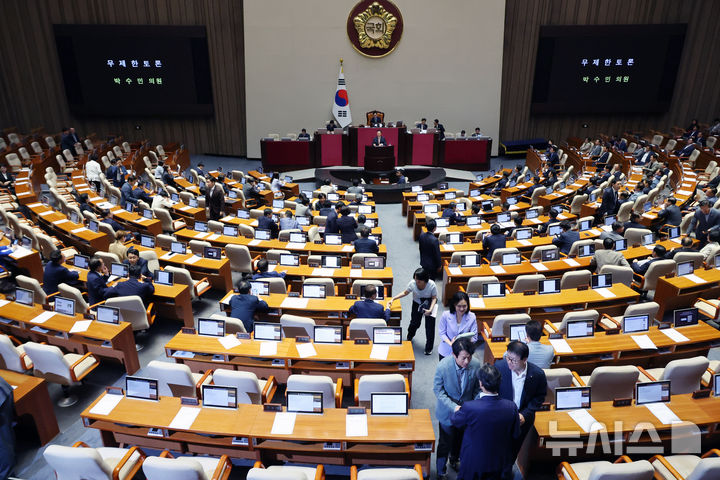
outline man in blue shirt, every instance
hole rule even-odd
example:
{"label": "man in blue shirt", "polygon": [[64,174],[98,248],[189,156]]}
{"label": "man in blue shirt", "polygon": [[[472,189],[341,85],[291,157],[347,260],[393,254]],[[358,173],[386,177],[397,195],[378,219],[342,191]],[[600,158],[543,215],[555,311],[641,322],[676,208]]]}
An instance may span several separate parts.
{"label": "man in blue shirt", "polygon": [[358,318],[381,318],[388,322],[390,317],[390,309],[383,309],[383,306],[375,301],[377,294],[377,288],[373,285],[365,285],[365,299],[356,301],[349,309],[349,313]]}
{"label": "man in blue shirt", "polygon": [[542,327],[537,320],[531,320],[527,322],[525,329],[527,337],[527,344],[529,351],[529,353],[527,361],[543,369],[549,369],[555,354],[554,349],[551,345],[539,343],[542,336]]}
{"label": "man in blue shirt", "polygon": [[246,281],[240,281],[237,286],[238,294],[233,296],[230,300],[230,305],[231,311],[230,316],[241,320],[247,332],[252,332],[254,328],[254,317],[257,312],[263,313],[269,310],[267,303],[250,293],[251,289],[250,283]]}
{"label": "man in blue shirt", "polygon": [[265,259],[259,259],[256,265],[257,271],[252,277],[252,280],[256,280],[264,278],[285,278],[287,272],[282,272],[268,271],[269,267],[269,262]]}
{"label": "man in blue shirt", "polygon": [[50,260],[45,266],[43,278],[43,289],[48,296],[59,291],[57,286],[61,283],[72,284],[77,282],[79,278],[79,273],[68,269],[63,264],[65,260],[62,252],[58,249],[53,251],[50,255]]}
{"label": "man in blue shirt", "polygon": [[355,253],[373,253],[377,254],[379,250],[377,243],[369,237],[371,230],[367,227],[363,227],[360,232],[361,237],[353,242],[355,250]]}

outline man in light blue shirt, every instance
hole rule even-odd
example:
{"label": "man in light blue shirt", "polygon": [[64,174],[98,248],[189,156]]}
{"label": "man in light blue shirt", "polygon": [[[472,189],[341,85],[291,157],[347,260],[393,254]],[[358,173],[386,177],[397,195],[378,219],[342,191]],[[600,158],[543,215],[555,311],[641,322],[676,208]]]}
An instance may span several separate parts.
{"label": "man in light blue shirt", "polygon": [[527,344],[529,349],[529,355],[527,361],[543,369],[549,369],[555,354],[553,346],[540,343],[540,339],[542,335],[542,326],[537,320],[530,320],[526,325]]}

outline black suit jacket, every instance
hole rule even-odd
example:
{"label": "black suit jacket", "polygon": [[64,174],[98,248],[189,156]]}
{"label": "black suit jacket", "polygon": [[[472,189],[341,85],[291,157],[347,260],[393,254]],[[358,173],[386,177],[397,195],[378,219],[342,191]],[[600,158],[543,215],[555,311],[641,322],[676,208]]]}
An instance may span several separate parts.
{"label": "black suit jacket", "polygon": [[107,286],[107,281],[109,277],[106,275],[101,275],[96,272],[92,271],[88,273],[87,280],[88,301],[91,306],[102,301],[106,298],[106,294],[109,289]]}
{"label": "black suit jacket", "polygon": [[663,218],[663,223],[677,226],[681,224],[682,218],[682,212],[680,208],[676,205],[668,205],[666,208],[659,212],[658,216]]}
{"label": "black suit jacket", "polygon": [[498,248],[506,248],[506,235],[502,234],[492,235],[486,236],[483,241],[483,248],[487,253],[487,258],[489,261],[492,257],[494,250]]}
{"label": "black suit jacket", "polygon": [[373,138],[373,146],[381,146],[379,145],[385,146],[388,144],[387,143],[384,136],[380,136],[382,137],[377,137]]}
{"label": "black suit jacket", "polygon": [[340,234],[341,234],[341,242],[347,244],[351,243],[357,239],[357,236],[355,230],[357,227],[357,222],[352,216],[346,215],[347,216],[342,216],[336,220],[336,224]]}
{"label": "black suit jacket", "polygon": [[210,217],[211,220],[218,220],[221,218],[224,205],[224,192],[222,188],[216,184],[214,188],[206,193],[206,203],[209,209]]}
{"label": "black suit jacket", "polygon": [[438,239],[433,233],[425,232],[420,235],[419,240],[420,264],[424,269],[433,275],[441,267],[441,256]]}
{"label": "black suit jacket", "polygon": [[611,187],[607,187],[603,192],[602,201],[598,214],[601,216],[605,214],[612,214],[616,212],[618,205],[617,194],[615,190]]}
{"label": "black suit jacket", "polygon": [[120,282],[106,292],[106,298],[138,295],[141,299],[146,307],[155,291],[154,285],[150,282],[144,282],[134,278],[130,278],[130,279]]}
{"label": "black suit jacket", "polygon": [[382,122],[382,120],[378,115],[371,117],[370,122],[371,125],[381,124]]}
{"label": "black suit jacket", "polygon": [[[519,412],[525,418],[525,422],[520,429],[522,438],[530,429],[534,423],[535,413],[540,407],[544,401],[547,391],[547,380],[545,374],[542,369],[532,363],[528,362],[525,382],[520,402]],[[512,374],[505,359],[503,359],[495,363],[495,365],[501,373],[500,397],[513,401],[514,393],[512,381]]]}
{"label": "black suit jacket", "polygon": [[[142,258],[138,258],[137,265],[139,265],[141,269],[141,273],[144,277],[148,277],[152,276],[151,272],[149,271],[148,262],[146,259]],[[128,259],[125,259],[124,258],[123,263],[127,265],[131,265]]]}
{"label": "black suit jacket", "polygon": [[269,230],[271,233],[271,238],[278,238],[279,228],[278,224],[273,221],[271,217],[265,216],[258,218],[258,228],[260,229]]}
{"label": "black suit jacket", "polygon": [[377,254],[379,250],[378,246],[373,239],[366,238],[359,238],[353,242],[356,253],[373,253]]}
{"label": "black suit jacket", "polygon": [[569,230],[561,233],[555,238],[551,242],[558,247],[560,253],[568,254],[571,248],[573,243],[581,239],[578,231]]}

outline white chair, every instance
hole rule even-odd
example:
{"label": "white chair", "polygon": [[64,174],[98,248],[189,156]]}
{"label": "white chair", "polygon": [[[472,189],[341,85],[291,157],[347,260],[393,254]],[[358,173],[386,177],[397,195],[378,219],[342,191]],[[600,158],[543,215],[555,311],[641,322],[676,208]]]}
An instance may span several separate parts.
{"label": "white chair", "polygon": [[626,316],[647,315],[651,324],[656,320],[656,316],[659,309],[659,304],[653,301],[644,302],[628,305],[622,316],[610,316],[607,314],[603,314],[599,322],[602,327],[609,329],[621,327],[623,317]]}
{"label": "white chair", "polygon": [[628,245],[641,245],[644,236],[653,232],[649,229],[631,228],[627,228],[624,233],[624,237],[627,241]]}
{"label": "white chair", "polygon": [[184,268],[167,265],[164,270],[173,272],[174,280],[175,283],[187,285],[190,290],[192,301],[198,301],[204,294],[210,290],[211,286],[207,277],[204,277],[198,280],[194,280],[190,274],[189,271]]}
{"label": "white chair", "polygon": [[[702,268],[705,258],[703,254],[698,252],[680,252],[675,254],[672,259],[678,264],[685,262],[692,261],[693,263],[694,269],[698,269]],[[709,255],[708,259],[714,258],[714,256],[719,252],[715,251]]]}
{"label": "white chair", "polygon": [[595,367],[590,376],[580,376],[580,381],[575,382],[576,386],[591,386],[591,402],[610,401],[617,398],[632,398],[634,393],[635,386],[638,380],[639,372],[636,367],[629,365],[627,366],[603,366]]}
{"label": "white chair", "polygon": [[160,266],[158,257],[156,251],[152,250],[144,250],[139,252],[141,258],[146,260],[148,264],[148,270],[152,273],[158,270],[160,270]]}
{"label": "white chair", "polygon": [[533,261],[542,259],[543,252],[548,251],[557,251],[557,258],[560,258],[559,251],[558,247],[554,245],[544,245],[542,246],[538,246],[534,248],[531,254],[530,260]]}
{"label": "white chair", "polygon": [[286,254],[290,254],[292,253],[288,250],[278,249],[270,249],[266,251],[266,260],[271,261],[278,262],[278,264],[280,260],[280,256]]}
{"label": "white chair", "polygon": [[560,287],[562,290],[575,288],[583,286],[589,286],[591,279],[591,273],[587,270],[577,270],[575,271],[569,271],[564,273],[561,279],[561,283]]}
{"label": "white chair", "polygon": [[596,325],[599,318],[599,314],[597,310],[591,309],[584,311],[579,311],[567,312],[559,323],[546,320],[545,327],[545,331],[549,333],[565,333],[567,324],[569,321],[592,320]]}
{"label": "white chair", "polygon": [[495,276],[483,276],[479,277],[471,277],[466,288],[466,293],[477,293],[482,294],[483,285],[487,283],[498,283],[499,279]]}
{"label": "white chair", "polygon": [[277,389],[277,383],[274,376],[270,376],[267,380],[262,380],[257,378],[256,374],[249,372],[224,369],[216,369],[213,373],[213,385],[236,387],[237,391],[237,402],[240,404],[255,404],[257,405],[271,402]]}
{"label": "white chair", "polygon": [[314,333],[315,321],[313,318],[287,314],[283,314],[280,319],[280,322],[284,337],[308,336],[310,339],[314,339]]}
{"label": "white chair", "polygon": [[509,339],[510,335],[510,326],[518,324],[525,325],[532,319],[528,314],[521,313],[519,314],[504,314],[498,315],[494,318],[490,335],[493,337],[499,337],[504,336]]}
{"label": "white chair", "polygon": [[693,455],[676,455],[664,456],[658,455],[654,456],[649,460],[655,470],[655,479],[660,480],[698,480],[715,479],[720,478],[720,451],[713,449],[700,457]]}
{"label": "white chair", "polygon": [[33,369],[33,364],[29,357],[25,352],[23,345],[15,338],[4,334],[0,334],[0,369],[4,369],[14,371],[20,373],[24,373]]}
{"label": "white chair", "polygon": [[388,480],[421,480],[424,478],[422,468],[418,463],[412,468],[399,468],[395,467],[385,468],[367,468],[359,471],[356,465],[351,466],[351,480],[375,480],[379,479]]}
{"label": "white chair", "polygon": [[198,256],[203,257],[204,255],[204,251],[205,247],[212,247],[211,243],[206,241],[198,240],[193,239],[189,241],[189,247],[192,253]]}
{"label": "white chair", "polygon": [[527,291],[533,291],[537,292],[539,289],[539,282],[546,279],[545,275],[541,274],[528,274],[524,275],[519,275],[516,279],[512,289],[514,293],[521,293]]}
{"label": "white chair", "polygon": [[[607,461],[601,461],[574,463],[562,462],[557,469],[558,478],[569,480],[652,480],[654,475],[654,470],[652,466],[648,461],[644,460],[634,462],[626,460],[622,457],[617,462],[611,463]],[[623,461],[627,463],[617,463]]]}
{"label": "white chair", "polygon": [[644,276],[639,275],[641,283],[633,282],[633,286],[641,290],[645,294],[646,298],[651,299],[654,297],[654,292],[659,278],[675,272],[676,268],[676,263],[672,260],[657,260],[650,265]]}
{"label": "white chair", "polygon": [[316,467],[286,466],[276,465],[264,468],[261,462],[257,461],[252,469],[247,472],[247,480],[325,480],[323,464]]}
{"label": "white chair", "polygon": [[181,220],[173,220],[170,214],[167,209],[161,208],[152,208],[153,212],[156,218],[161,221],[163,231],[173,233],[181,229],[186,227],[185,221]]}
{"label": "white chair", "polygon": [[110,447],[89,448],[84,442],[77,442],[71,447],[54,444],[47,447],[43,453],[43,457],[48,464],[55,472],[56,480],[121,480],[132,479],[140,469],[146,456],[137,446],[129,449]]}
{"label": "white chair", "polygon": [[604,265],[599,272],[601,274],[612,274],[612,279],[613,283],[621,283],[627,285],[629,288],[632,284],[633,278],[634,273],[631,267],[627,267],[612,265]]}
{"label": "white chair", "polygon": [[350,339],[359,338],[364,338],[373,339],[373,329],[376,327],[387,327],[387,323],[384,319],[372,318],[355,318],[350,321],[348,329],[348,335]]}
{"label": "white chair", "polygon": [[92,371],[100,364],[94,355],[89,352],[84,355],[71,353],[65,354],[56,346],[41,344],[27,341],[24,345],[25,352],[33,363],[33,374],[50,382],[61,384],[64,396],[57,404],[61,407],[68,407],[74,405],[77,401],[77,397],[69,395],[69,386],[78,384]]}
{"label": "white chair", "polygon": [[516,253],[520,253],[517,248],[498,248],[493,251],[493,254],[490,260],[491,263],[501,263],[504,254]]}
{"label": "white chair", "polygon": [[407,378],[400,374],[380,374],[378,375],[364,375],[358,379],[357,377],[354,383],[354,399],[356,405],[370,407],[371,394],[376,393],[401,393],[406,392],[410,394],[409,384]]}
{"label": "white chair", "polygon": [[288,377],[286,391],[322,392],[323,396],[323,408],[340,408],[342,404],[342,397],[343,393],[342,386],[342,378],[338,378],[337,383],[334,383],[332,379],[328,376],[293,374]]}
{"label": "white chair", "polygon": [[377,288],[382,287],[383,285],[382,281],[378,280],[370,280],[358,279],[353,282],[351,290],[352,294],[360,297],[362,288],[364,286],[373,285]]}
{"label": "white chair", "polygon": [[571,371],[566,368],[551,368],[549,369],[543,369],[546,376],[547,384],[547,388],[545,402],[554,403],[555,401],[555,388],[569,387],[573,386],[574,377]]}
{"label": "white chair", "polygon": [[211,383],[213,378],[212,374],[212,370],[207,370],[205,374],[193,373],[187,365],[153,360],[142,370],[145,377],[158,380],[158,396],[192,397],[196,398],[200,397],[201,390],[203,385]]}
{"label": "white chair", "polygon": [[305,278],[302,285],[321,285],[325,287],[325,293],[326,297],[336,296],[336,292],[334,280],[331,278]]}
{"label": "white chair", "polygon": [[248,273],[252,273],[252,259],[248,247],[243,245],[237,245],[229,244],[225,246],[225,253],[230,263],[230,267],[233,272]]}
{"label": "white chair", "polygon": [[58,286],[58,296],[68,298],[74,300],[74,310],[75,314],[84,314],[88,313],[90,309],[90,305],[86,302],[80,290],[64,283],[60,283]]}
{"label": "white chair", "polygon": [[19,287],[22,288],[33,291],[34,295],[34,303],[39,304],[46,304],[48,296],[47,296],[38,280],[27,276],[21,275],[17,275],[15,279]]}
{"label": "white chair", "polygon": [[186,456],[175,458],[167,451],[163,451],[159,457],[147,457],[143,463],[142,468],[147,480],[226,480],[231,472],[232,464],[226,454],[218,458],[202,456]]}
{"label": "white chair", "polygon": [[670,361],[664,368],[640,369],[641,374],[639,382],[670,380],[671,384],[671,394],[675,395],[691,393],[700,388],[702,378],[709,365],[709,360],[705,357],[701,356],[697,356],[692,358],[679,359]]}
{"label": "white chair", "polygon": [[351,260],[351,265],[364,265],[364,258],[371,257],[375,257],[379,256],[377,254],[369,253],[356,253],[352,255]]}
{"label": "white chair", "polygon": [[152,302],[146,309],[141,298],[136,295],[131,296],[127,296],[108,298],[103,305],[110,307],[117,307],[120,311],[120,316],[121,320],[130,323],[134,331],[140,331],[149,329],[154,322],[155,316],[152,312],[153,306]]}

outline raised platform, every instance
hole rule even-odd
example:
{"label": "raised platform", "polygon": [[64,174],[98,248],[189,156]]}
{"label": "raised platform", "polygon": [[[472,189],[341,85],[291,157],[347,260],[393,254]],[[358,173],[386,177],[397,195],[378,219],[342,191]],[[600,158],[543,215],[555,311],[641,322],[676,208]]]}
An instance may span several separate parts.
{"label": "raised platform", "polygon": [[411,191],[412,186],[420,185],[425,189],[434,189],[439,182],[445,181],[447,177],[444,169],[435,167],[416,167],[402,167],[409,182],[404,184],[376,183],[379,177],[363,168],[353,167],[331,167],[319,168],[315,170],[316,187],[322,185],[328,179],[342,190],[351,186],[354,179],[364,179],[365,183],[363,186],[367,192],[372,192],[376,203],[400,203],[402,199],[402,193]]}

